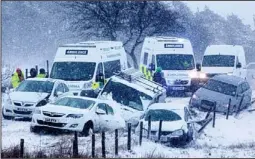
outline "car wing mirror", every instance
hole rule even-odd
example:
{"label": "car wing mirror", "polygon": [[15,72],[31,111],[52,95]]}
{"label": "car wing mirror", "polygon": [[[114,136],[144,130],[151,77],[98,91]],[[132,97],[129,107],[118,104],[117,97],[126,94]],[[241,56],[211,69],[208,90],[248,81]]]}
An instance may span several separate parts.
{"label": "car wing mirror", "polygon": [[199,63],[197,63],[196,66],[197,71],[201,71],[201,64]]}
{"label": "car wing mirror", "polygon": [[105,111],[101,109],[97,109],[96,112],[98,115],[103,115],[107,113]]}
{"label": "car wing mirror", "polygon": [[236,66],[236,68],[241,68],[242,66],[243,65],[239,62]]}

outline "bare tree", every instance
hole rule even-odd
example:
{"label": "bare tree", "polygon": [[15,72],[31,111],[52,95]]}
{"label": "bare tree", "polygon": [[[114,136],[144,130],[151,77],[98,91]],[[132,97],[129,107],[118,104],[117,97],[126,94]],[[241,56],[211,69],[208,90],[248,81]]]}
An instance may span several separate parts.
{"label": "bare tree", "polygon": [[119,40],[123,41],[126,52],[129,54],[133,61],[134,67],[138,68],[138,63],[136,57],[136,52],[138,47],[143,41],[146,36],[160,35],[164,35],[177,32],[184,28],[177,21],[179,13],[170,10],[166,5],[161,2],[155,1],[145,1],[141,2],[127,1],[97,1],[95,2],[65,2],[61,3],[65,10],[67,15],[69,15],[70,25],[69,29],[73,31],[82,37],[102,37],[106,39],[113,40]]}

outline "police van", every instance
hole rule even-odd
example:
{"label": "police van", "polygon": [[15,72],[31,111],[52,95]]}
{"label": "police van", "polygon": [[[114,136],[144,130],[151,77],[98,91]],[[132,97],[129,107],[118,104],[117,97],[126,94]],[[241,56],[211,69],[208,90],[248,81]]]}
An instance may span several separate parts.
{"label": "police van", "polygon": [[80,94],[82,90],[95,90],[99,88],[103,78],[103,83],[115,73],[113,72],[118,72],[127,68],[127,58],[122,42],[114,41],[87,41],[74,44],[67,44],[59,47],[56,54],[51,71],[50,78],[57,79],[61,79],[66,81],[70,91],[74,92],[74,96]]}
{"label": "police van", "polygon": [[140,70],[143,72],[147,79],[153,80],[153,74],[157,67],[161,67],[164,76],[166,80],[167,86],[167,92],[177,91],[188,92],[193,92],[192,81],[196,79],[198,74],[196,69],[194,55],[192,46],[190,41],[186,39],[179,38],[173,37],[146,37],[143,44],[140,60]]}

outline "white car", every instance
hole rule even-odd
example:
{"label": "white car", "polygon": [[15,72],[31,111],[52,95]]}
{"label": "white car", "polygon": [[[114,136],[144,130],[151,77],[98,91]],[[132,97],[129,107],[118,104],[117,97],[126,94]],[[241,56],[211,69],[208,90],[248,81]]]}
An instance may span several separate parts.
{"label": "white car", "polygon": [[[139,123],[143,122],[143,135],[146,136],[148,132],[148,124],[149,116],[151,116],[151,129],[150,136],[152,140],[158,140],[158,136],[159,126],[160,120],[162,120],[161,136],[160,138],[161,142],[168,142],[173,145],[178,145],[187,143],[193,139],[193,132],[192,125],[187,122],[188,120],[188,111],[187,107],[183,104],[176,102],[172,102],[168,103],[156,103],[150,106],[145,113]],[[137,126],[136,130],[136,134],[138,134],[140,130],[140,126]]]}
{"label": "white car", "polygon": [[105,131],[109,131],[117,129],[125,129],[125,123],[124,119],[120,115],[119,105],[111,101],[104,100],[100,100],[92,98],[76,96],[67,96],[60,99],[53,103],[50,103],[45,106],[37,108],[34,113],[33,116],[30,129],[32,132],[36,132],[40,131],[40,129],[44,127],[60,129],[65,130],[76,131],[80,133],[81,135],[88,136],[91,131],[98,132]]}
{"label": "white car", "polygon": [[6,119],[11,119],[15,117],[18,117],[31,118],[35,107],[46,105],[48,102],[52,102],[59,98],[69,94],[69,90],[67,86],[63,80],[59,80],[44,78],[30,78],[32,79],[27,79],[20,83],[20,85],[15,89],[11,92],[9,94],[9,98],[3,107],[2,112],[3,118]]}

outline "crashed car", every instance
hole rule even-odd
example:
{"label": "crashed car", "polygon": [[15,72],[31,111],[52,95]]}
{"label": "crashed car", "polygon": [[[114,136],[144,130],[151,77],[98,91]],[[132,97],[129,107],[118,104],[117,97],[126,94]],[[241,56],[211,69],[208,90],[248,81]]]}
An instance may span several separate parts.
{"label": "crashed car", "polygon": [[92,98],[75,96],[67,96],[60,99],[53,103],[50,103],[45,106],[39,107],[35,109],[32,120],[30,128],[31,132],[38,132],[42,129],[46,127],[47,128],[53,128],[63,130],[76,131],[80,133],[80,135],[88,136],[90,132],[94,132],[109,131],[117,129],[125,128],[125,121],[121,116],[119,112],[119,106],[111,101],[104,100],[100,100]]}
{"label": "crashed car", "polygon": [[[189,123],[189,111],[185,104],[179,103],[175,101],[174,102],[166,103],[157,103],[150,106],[146,111],[141,119],[139,123],[143,122],[143,135],[146,136],[149,130],[148,131],[148,127],[149,115],[151,119],[151,125],[150,136],[152,140],[158,141],[159,125],[160,120],[162,120],[162,125],[161,132],[160,141],[164,143],[169,143],[173,145],[183,145],[189,142],[193,139],[193,123]],[[140,128],[140,126],[136,126],[136,134],[139,134]]]}
{"label": "crashed car", "polygon": [[9,97],[2,110],[2,114],[4,119],[11,119],[15,117],[18,117],[31,118],[35,107],[40,106],[46,105],[49,102],[53,102],[57,99],[64,96],[69,94],[69,90],[64,81],[63,80],[59,80],[44,78],[32,78],[24,81],[20,83],[20,85],[11,92],[9,93]]}
{"label": "crashed car", "polygon": [[[189,107],[192,108],[198,108],[201,110],[206,110],[204,111],[212,110],[214,106],[215,101],[216,103],[216,112],[227,113],[229,103],[229,99],[231,99],[231,103],[229,113],[231,114],[237,110],[240,104],[240,111],[241,110],[251,105],[252,91],[248,83],[245,79],[236,76],[230,75],[217,75],[208,80],[208,81],[205,85],[196,91],[193,95],[190,100]],[[243,96],[243,100],[241,106],[240,103],[241,103],[242,98]]]}
{"label": "crashed car", "polygon": [[121,72],[118,74],[111,77],[102,90],[98,95],[98,99],[103,99],[112,100],[120,104],[122,116],[125,119],[126,123],[131,123],[131,125],[135,127],[138,123],[141,116],[144,112],[151,104],[161,102],[165,102],[166,96],[166,89],[162,86],[152,81],[146,79],[143,75],[139,70],[132,69],[128,69],[128,70]]}

